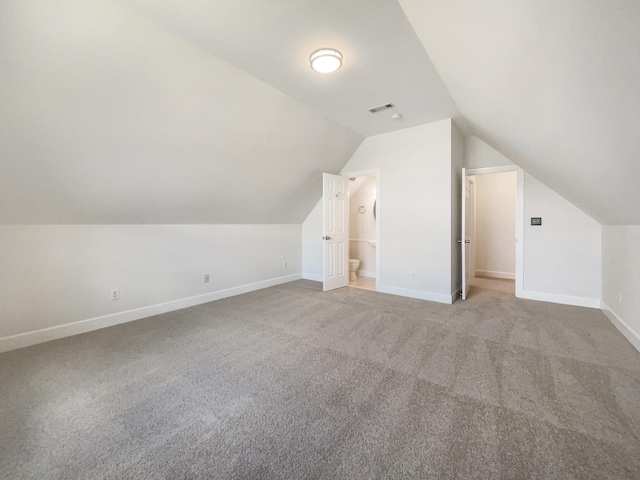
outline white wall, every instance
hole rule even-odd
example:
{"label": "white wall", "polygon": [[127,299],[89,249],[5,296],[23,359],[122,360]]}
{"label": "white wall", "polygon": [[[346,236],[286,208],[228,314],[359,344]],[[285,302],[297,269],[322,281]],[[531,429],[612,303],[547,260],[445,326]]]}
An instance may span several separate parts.
{"label": "white wall", "polygon": [[451,291],[454,292],[461,288],[461,245],[457,243],[461,238],[461,208],[462,186],[462,169],[464,166],[465,142],[464,138],[454,122],[452,122],[451,141],[451,198],[452,202],[451,215]]}
{"label": "white wall", "polygon": [[[301,225],[246,225],[26,226],[4,225],[0,230],[0,351],[151,315],[298,278],[301,270]],[[110,289],[120,288],[120,300],[110,301]],[[73,326],[64,325],[98,317],[95,321]],[[42,329],[52,329],[34,334],[20,335]],[[204,283],[204,274],[210,274],[210,283]],[[175,302],[161,307],[153,307],[167,302]],[[288,262],[283,270],[282,261]]]}
{"label": "white wall", "polygon": [[475,136],[471,135],[464,138],[464,159],[465,167],[469,169],[480,168],[504,166],[514,165],[509,159]]}
{"label": "white wall", "polygon": [[614,324],[630,341],[640,351],[640,251],[638,247],[640,243],[640,225],[629,225],[627,226],[603,226],[602,239],[602,274],[603,284],[602,293],[603,309]]}
{"label": "white wall", "polygon": [[[375,239],[376,235],[376,220],[373,214],[373,205],[376,198],[376,177],[373,175],[369,175],[359,188],[350,197],[350,249],[349,258],[360,260],[359,275],[370,277],[375,277],[376,269],[376,249],[368,244],[367,241]],[[359,212],[359,206],[364,206],[364,213]]]}
{"label": "white wall", "polygon": [[[599,307],[601,292],[601,227],[598,222],[530,175],[525,173],[524,192],[524,295],[528,298],[552,301],[562,301],[586,306]],[[530,226],[530,217],[542,217],[542,226]]]}
{"label": "white wall", "polygon": [[[599,223],[529,174],[525,173],[523,189],[524,216],[523,221],[523,284],[520,296],[524,298],[599,308],[601,293],[601,227]],[[467,137],[466,142],[465,160],[467,168],[479,168],[514,165],[508,159],[476,137]],[[542,227],[531,227],[530,217],[543,217]]]}
{"label": "white wall", "polygon": [[[351,172],[380,168],[380,201],[377,212],[380,225],[380,236],[378,242],[381,276],[378,280],[380,291],[448,303],[452,302],[451,275],[452,242],[451,181],[451,141],[452,123],[449,119],[367,138],[353,155],[342,171]],[[321,212],[316,209],[310,213],[303,226],[304,246],[304,267],[303,276],[307,278],[320,278],[322,273]],[[311,234],[317,235],[317,241]]]}
{"label": "white wall", "polygon": [[302,274],[303,278],[317,281],[322,281],[323,269],[323,247],[322,238],[323,233],[322,226],[323,215],[322,208],[322,197],[306,218],[302,226]]}
{"label": "white wall", "polygon": [[516,171],[499,173],[478,175],[474,177],[475,189],[475,263],[476,275],[503,278],[515,279],[516,247],[516,204],[517,186]]}

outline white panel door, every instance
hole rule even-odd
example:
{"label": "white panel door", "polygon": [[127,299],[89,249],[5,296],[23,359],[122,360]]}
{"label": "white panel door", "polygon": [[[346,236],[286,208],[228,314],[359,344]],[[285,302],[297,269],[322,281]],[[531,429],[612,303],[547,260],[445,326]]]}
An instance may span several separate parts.
{"label": "white panel door", "polygon": [[348,177],[323,173],[323,180],[323,290],[326,291],[347,286],[349,282],[349,250],[348,246],[349,224]]}
{"label": "white panel door", "polygon": [[461,251],[462,257],[461,261],[462,267],[462,300],[466,300],[469,290],[470,277],[471,273],[470,256],[470,241],[471,233],[470,224],[472,221],[472,216],[470,182],[466,175],[466,169],[462,167],[462,191],[461,206],[462,210],[461,215]]}

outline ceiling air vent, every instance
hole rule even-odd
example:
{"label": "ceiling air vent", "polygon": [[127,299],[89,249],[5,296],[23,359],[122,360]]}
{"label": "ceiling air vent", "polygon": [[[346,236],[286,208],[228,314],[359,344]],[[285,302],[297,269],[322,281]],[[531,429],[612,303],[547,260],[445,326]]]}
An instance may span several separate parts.
{"label": "ceiling air vent", "polygon": [[369,109],[369,112],[373,113],[377,113],[395,107],[395,105],[391,103],[387,103],[389,104],[386,104]]}

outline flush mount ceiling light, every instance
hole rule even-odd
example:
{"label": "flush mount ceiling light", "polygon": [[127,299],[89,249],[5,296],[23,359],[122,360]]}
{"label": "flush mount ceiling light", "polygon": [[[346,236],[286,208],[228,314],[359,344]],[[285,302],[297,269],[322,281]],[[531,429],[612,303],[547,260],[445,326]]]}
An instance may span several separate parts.
{"label": "flush mount ceiling light", "polygon": [[343,58],[341,53],[335,49],[323,48],[312,53],[309,59],[311,68],[320,73],[330,73],[335,71],[341,67]]}

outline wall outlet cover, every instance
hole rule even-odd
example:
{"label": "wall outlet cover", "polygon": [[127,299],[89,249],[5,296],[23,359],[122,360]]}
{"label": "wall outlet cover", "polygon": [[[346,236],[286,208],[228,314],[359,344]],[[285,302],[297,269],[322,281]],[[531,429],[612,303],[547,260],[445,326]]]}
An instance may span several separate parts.
{"label": "wall outlet cover", "polygon": [[531,217],[531,225],[534,226],[541,226],[542,224],[542,218],[540,217]]}

